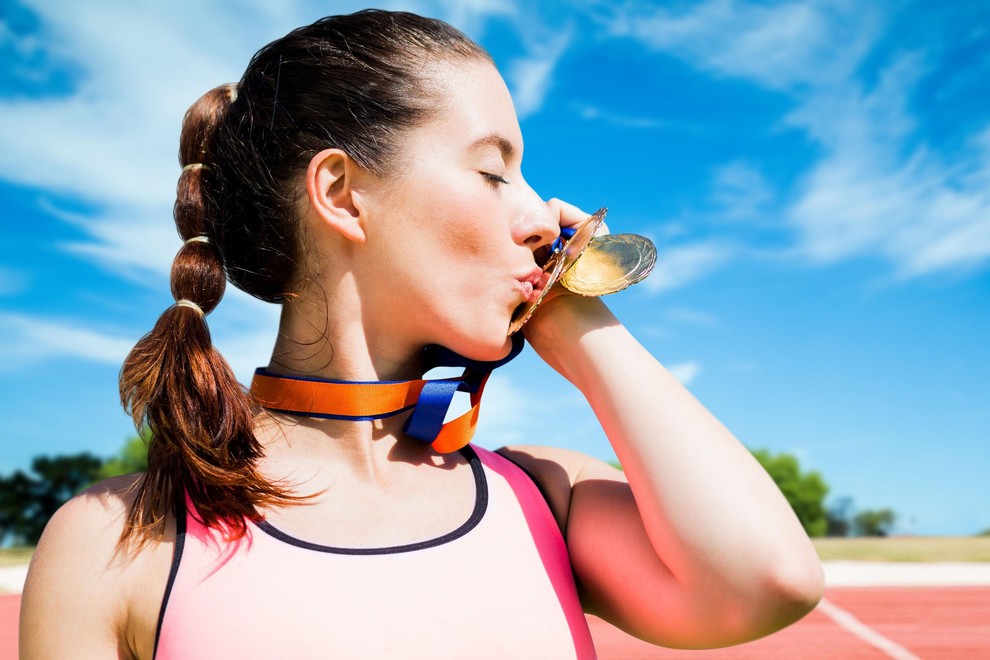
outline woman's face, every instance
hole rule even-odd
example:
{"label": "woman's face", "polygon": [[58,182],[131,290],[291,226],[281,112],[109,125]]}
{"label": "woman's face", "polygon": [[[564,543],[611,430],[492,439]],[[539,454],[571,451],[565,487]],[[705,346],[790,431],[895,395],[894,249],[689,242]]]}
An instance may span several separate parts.
{"label": "woman's face", "polygon": [[414,344],[438,343],[473,359],[493,360],[504,356],[510,346],[506,334],[513,309],[528,299],[539,274],[533,251],[552,242],[559,233],[558,218],[522,177],[520,169],[523,148],[521,132],[508,89],[496,69],[489,62],[477,61],[436,64],[433,74],[444,90],[433,117],[424,125],[407,132],[401,143],[399,165],[381,186],[364,197],[368,259],[375,272],[365,292],[374,298],[366,311]]}

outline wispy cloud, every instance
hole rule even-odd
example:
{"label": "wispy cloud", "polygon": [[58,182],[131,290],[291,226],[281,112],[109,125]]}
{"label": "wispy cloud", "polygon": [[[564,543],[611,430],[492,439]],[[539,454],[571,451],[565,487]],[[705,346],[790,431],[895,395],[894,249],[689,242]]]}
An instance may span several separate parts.
{"label": "wispy cloud", "polygon": [[[730,0],[711,0],[683,11],[636,7],[612,15],[611,33],[632,36],[655,49],[671,53],[714,75],[741,78],[788,95],[796,107],[781,124],[801,131],[819,145],[822,156],[799,180],[790,204],[780,212],[793,231],[796,244],[790,255],[822,264],[859,256],[879,257],[891,263],[894,276],[903,279],[942,272],[961,272],[983,267],[990,259],[990,200],[986,185],[990,178],[989,127],[969,137],[961,148],[943,151],[919,139],[919,119],[912,112],[908,98],[930,70],[924,53],[894,53],[872,83],[862,81],[860,70],[867,55],[872,53],[884,27],[876,8],[852,2],[795,2],[766,5]],[[725,208],[724,217],[757,217],[770,195],[753,166],[735,163],[717,174],[712,197]]]}
{"label": "wispy cloud", "polygon": [[[50,195],[86,203],[93,209],[74,223],[92,238],[62,246],[114,270],[130,274],[143,270],[159,273],[167,269],[178,246],[169,222],[178,172],[176,156],[181,116],[204,91],[224,82],[237,80],[254,51],[266,42],[318,17],[322,10],[289,3],[244,2],[235,6],[205,5],[187,0],[158,5],[105,5],[64,0],[26,0],[26,9],[38,15],[38,30],[18,35],[2,23],[0,37],[23,60],[11,64],[22,82],[38,84],[54,76],[72,81],[65,89],[0,100],[0,141],[5,147],[0,163],[0,178],[14,184],[39,189]],[[537,37],[538,25],[527,26],[513,2],[468,0],[386,2],[390,8],[417,11],[446,19],[478,38],[486,21],[498,16],[518,21],[525,30],[528,54],[509,65],[521,116],[538,110],[552,81],[552,70],[570,38],[565,34],[549,40]],[[334,3],[333,12],[347,12],[362,8],[359,2]]]}
{"label": "wispy cloud", "polygon": [[668,125],[656,118],[625,115],[591,105],[576,104],[575,108],[581,118],[592,121],[600,121],[624,128],[657,129]]}
{"label": "wispy cloud", "polygon": [[71,357],[85,360],[119,365],[133,346],[136,339],[111,335],[79,325],[72,321],[37,318],[21,314],[0,313],[0,365],[9,370],[48,359]]}
{"label": "wispy cloud", "polygon": [[905,279],[942,272],[962,272],[984,266],[990,259],[990,149],[990,128],[968,138],[962,148],[948,154],[917,140],[917,122],[908,109],[907,99],[926,71],[921,56],[905,54],[887,65],[874,88],[863,92],[854,90],[804,105],[789,117],[790,124],[803,128],[819,140],[827,152],[801,183],[800,194],[787,215],[799,235],[801,254],[821,264],[864,255],[878,255],[892,264],[895,278]]}
{"label": "wispy cloud", "polygon": [[711,197],[720,219],[754,221],[765,220],[771,204],[774,200],[774,192],[768,181],[753,164],[744,161],[736,160],[717,168],[714,174]]}
{"label": "wispy cloud", "polygon": [[[219,8],[184,2],[153,6],[116,6],[56,1],[27,3],[29,10],[39,15],[38,32],[9,37],[45,56],[37,58],[49,69],[38,73],[41,78],[58,74],[72,81],[65,89],[45,91],[27,98],[8,98],[0,101],[0,140],[4,145],[4,156],[0,161],[0,176],[8,182],[42,190],[57,198],[78,200],[93,209],[74,223],[93,238],[72,248],[102,262],[159,270],[171,260],[162,256],[163,245],[173,253],[178,242],[161,240],[170,227],[171,208],[178,172],[176,154],[180,120],[185,109],[204,91],[223,81],[235,80],[256,46],[277,33],[277,24],[247,8],[226,15]],[[221,32],[206,27],[225,24]]]}
{"label": "wispy cloud", "polygon": [[698,327],[714,327],[718,325],[718,321],[716,317],[708,312],[680,307],[667,308],[664,312],[665,318],[683,324]]}
{"label": "wispy cloud", "polygon": [[[591,427],[597,432],[599,428],[584,398],[576,389],[566,387],[562,390],[534,391],[531,386],[520,382],[514,377],[496,370],[486,386],[479,422],[480,439],[483,445],[493,448],[509,444],[562,444],[568,446],[568,438],[556,437],[551,429],[548,435],[547,427],[554,427],[555,423]],[[539,437],[534,437],[537,428],[541,429]],[[578,423],[586,419],[588,424]]]}
{"label": "wispy cloud", "polygon": [[509,63],[506,75],[512,94],[518,117],[523,118],[536,112],[540,109],[550,88],[554,68],[570,42],[570,31],[565,31],[546,41],[535,41],[530,48],[530,53]]}
{"label": "wispy cloud", "polygon": [[715,271],[732,257],[736,251],[731,245],[717,242],[699,242],[699,243],[667,247],[658,246],[658,259],[653,273],[639,285],[652,292],[657,293],[682,287]]}
{"label": "wispy cloud", "polygon": [[[119,366],[139,338],[139,334],[128,335],[124,330],[109,331],[94,328],[94,323],[62,318],[49,318],[32,315],[0,312],[0,364],[5,371],[12,371],[53,359],[71,358]],[[228,362],[241,382],[248,383],[255,368],[268,363],[275,337],[280,307],[253,299],[237,290],[230,290],[223,303],[208,319],[214,344]]]}
{"label": "wispy cloud", "polygon": [[635,37],[652,48],[672,53],[701,67],[719,74],[748,78],[773,89],[790,89],[797,86],[839,83],[848,77],[870,46],[878,23],[876,10],[848,0],[833,1],[791,2],[766,5],[730,0],[709,0],[684,11],[657,8],[649,2],[613,13],[609,27],[612,34]]}
{"label": "wispy cloud", "polygon": [[668,371],[684,385],[687,386],[693,382],[701,372],[701,368],[700,364],[694,361],[689,361],[667,366]]}
{"label": "wispy cloud", "polygon": [[239,381],[248,385],[256,368],[268,364],[277,335],[281,306],[263,302],[252,297],[229,285],[223,301],[208,318],[214,344],[230,365]]}
{"label": "wispy cloud", "polygon": [[[515,1],[505,0],[438,0],[434,3],[424,3],[424,13],[431,14],[436,13],[439,17],[455,26],[476,40],[481,38],[487,21],[494,17],[500,17],[509,18],[517,15],[518,9]],[[437,12],[432,11],[432,5],[436,5]]]}
{"label": "wispy cloud", "polygon": [[119,206],[93,216],[64,210],[55,203],[43,199],[38,206],[51,216],[75,227],[88,235],[88,239],[62,242],[59,247],[67,252],[88,258],[119,275],[132,280],[157,285],[161,285],[161,275],[168,272],[181,243],[174,225],[163,207],[155,210],[151,207],[132,207],[128,210]]}

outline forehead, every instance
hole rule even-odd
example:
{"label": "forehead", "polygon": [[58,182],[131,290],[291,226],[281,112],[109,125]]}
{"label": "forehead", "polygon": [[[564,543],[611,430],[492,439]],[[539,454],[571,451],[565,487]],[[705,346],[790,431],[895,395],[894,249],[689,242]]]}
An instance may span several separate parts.
{"label": "forehead", "polygon": [[523,145],[521,133],[510,93],[500,74],[491,63],[481,60],[436,63],[430,76],[437,89],[437,106],[431,118],[410,136],[414,141],[431,140],[465,153],[489,151],[500,152],[504,158],[520,157]]}

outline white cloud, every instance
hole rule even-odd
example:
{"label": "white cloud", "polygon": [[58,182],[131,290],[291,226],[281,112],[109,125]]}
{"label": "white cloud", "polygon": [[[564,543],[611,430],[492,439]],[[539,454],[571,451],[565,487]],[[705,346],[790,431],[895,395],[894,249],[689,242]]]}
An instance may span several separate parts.
{"label": "white cloud", "polygon": [[699,327],[714,327],[718,325],[718,321],[715,316],[707,312],[685,308],[667,308],[664,312],[664,316],[673,321],[688,325]]}
{"label": "white cloud", "polygon": [[[141,335],[151,330],[151,326],[134,331],[95,329],[92,324],[73,319],[40,317],[33,315],[0,312],[0,364],[5,371],[13,371],[49,360],[71,358],[120,366]],[[222,303],[208,318],[213,343],[231,366],[241,383],[249,383],[255,368],[268,363],[277,330],[280,307],[259,301],[229,286]]]}
{"label": "white cloud", "polygon": [[827,152],[802,181],[799,195],[787,216],[798,233],[801,255],[823,264],[863,255],[877,255],[891,263],[896,277],[904,279],[942,272],[957,272],[980,267],[990,259],[990,152],[984,140],[990,129],[970,139],[966,147],[951,154],[942,153],[916,138],[916,120],[907,109],[907,98],[925,71],[917,56],[903,56],[888,66],[875,88],[867,92],[847,91],[845,97],[831,97],[831,104],[808,102],[787,120],[818,138]]}
{"label": "white cloud", "polygon": [[694,381],[701,371],[701,367],[696,361],[689,361],[673,365],[667,366],[667,370],[684,385],[688,386]]}
{"label": "white cloud", "polygon": [[538,387],[530,379],[523,383],[509,373],[496,369],[487,383],[479,417],[478,438],[481,445],[492,449],[511,444],[545,444],[574,447],[581,446],[586,437],[600,433],[600,427],[584,396],[562,379],[554,378]]}
{"label": "white cloud", "polygon": [[479,424],[483,422],[484,438],[491,438],[497,446],[513,444],[522,444],[533,441],[527,438],[533,418],[531,415],[537,411],[532,410],[533,397],[529,395],[510,378],[497,372],[491,376],[484,393],[482,408],[479,417]]}
{"label": "white cloud", "polygon": [[523,118],[538,111],[542,105],[551,85],[553,70],[561,56],[566,49],[570,40],[570,32],[566,31],[549,40],[535,43],[527,56],[509,62],[506,77],[510,87],[518,117]]}
{"label": "white cloud", "polygon": [[43,319],[21,314],[0,313],[0,362],[6,371],[47,359],[71,357],[92,361],[119,365],[133,346],[137,338],[114,336],[80,326],[74,321]]}
{"label": "white cloud", "polygon": [[[66,94],[0,100],[0,140],[4,145],[4,156],[0,161],[0,177],[12,183],[37,188],[57,197],[83,203],[93,210],[73,223],[91,235],[92,241],[71,245],[71,249],[112,265],[124,264],[149,270],[165,269],[178,245],[170,218],[179,169],[176,155],[181,118],[187,106],[216,84],[237,79],[255,47],[279,33],[278,23],[246,6],[225,15],[219,7],[189,2],[137,6],[52,1],[28,3],[40,20],[40,33],[18,38],[45,52],[52,68],[72,71],[73,86]],[[286,32],[292,16],[281,15]]]}
{"label": "white cloud", "polygon": [[[3,23],[0,38],[33,62],[45,62],[45,71],[15,69],[23,80],[33,75],[41,80],[54,71],[72,71],[72,88],[63,94],[0,100],[0,141],[4,146],[0,167],[0,178],[14,184],[40,189],[56,197],[83,203],[92,209],[73,223],[92,238],[62,246],[129,276],[140,270],[163,273],[179,245],[170,219],[179,169],[176,155],[181,119],[186,109],[203,93],[217,85],[239,79],[251,55],[263,44],[319,17],[326,9],[297,3],[242,2],[234,6],[183,1],[161,4],[78,3],[67,0],[29,0],[26,7],[39,16],[39,32],[17,36]],[[565,36],[549,42],[533,38],[531,53],[514,64],[521,111],[533,112],[543,100],[554,64],[567,43]],[[480,33],[486,20],[496,16],[515,17],[515,3],[489,0],[418,2],[386,2],[390,8],[416,11],[446,19],[467,32]],[[360,2],[335,3],[331,10],[342,13],[362,8]]]}
{"label": "white cloud", "polygon": [[281,310],[281,306],[260,301],[229,285],[222,302],[208,318],[214,344],[230,365],[240,383],[248,385],[256,368],[268,364],[276,338]]}
{"label": "white cloud", "polygon": [[731,220],[760,220],[765,216],[774,197],[772,188],[757,168],[749,163],[739,160],[725,164],[715,170],[711,200],[719,208],[719,218]]}
{"label": "white cloud", "polygon": [[634,36],[652,48],[668,52],[718,74],[744,77],[776,90],[798,85],[837,82],[847,77],[867,50],[877,26],[876,11],[867,6],[849,1],[788,2],[769,6],[730,0],[710,0],[683,11],[657,9],[652,5],[619,12],[611,19],[610,30],[613,34]]}
{"label": "white cloud", "polygon": [[[493,17],[514,17],[517,13],[516,3],[508,0],[436,0],[440,8],[439,16],[476,40],[480,39],[487,21]],[[433,13],[428,11],[424,13]]]}
{"label": "white cloud", "polygon": [[658,246],[658,255],[656,267],[649,277],[639,285],[654,293],[670,290],[684,286],[711,273],[731,258],[735,251],[732,247],[721,243],[710,242],[668,247]]}
{"label": "white cloud", "polygon": [[590,121],[599,121],[625,128],[655,129],[665,127],[666,123],[654,118],[633,116],[616,113],[596,106],[579,104],[575,106],[580,117]]}
{"label": "white cloud", "polygon": [[[741,78],[792,97],[796,108],[784,119],[783,126],[804,132],[820,147],[821,157],[799,180],[790,204],[780,213],[793,231],[797,245],[785,253],[820,264],[861,256],[879,257],[890,263],[895,277],[903,279],[945,272],[964,272],[985,266],[990,259],[990,150],[986,147],[990,129],[973,136],[963,150],[942,151],[920,139],[919,120],[911,112],[909,96],[930,69],[924,53],[898,53],[886,62],[874,84],[868,86],[858,78],[863,62],[881,35],[882,26],[877,9],[860,3],[828,2],[782,3],[770,6],[731,0],[711,0],[683,11],[651,8],[619,11],[611,20],[611,33],[634,36],[653,49],[665,51],[715,75]],[[733,163],[716,175],[712,199],[724,208],[724,216],[758,218],[772,195],[752,165]],[[706,252],[683,254],[686,264],[706,264]],[[666,287],[663,278],[656,278],[653,287]]]}

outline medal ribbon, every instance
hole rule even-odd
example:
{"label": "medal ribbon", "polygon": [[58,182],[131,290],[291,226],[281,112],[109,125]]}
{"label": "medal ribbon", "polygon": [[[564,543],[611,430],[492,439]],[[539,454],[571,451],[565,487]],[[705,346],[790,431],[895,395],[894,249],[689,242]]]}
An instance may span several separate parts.
{"label": "medal ribbon", "polygon": [[[422,442],[431,444],[438,452],[446,453],[458,450],[469,443],[475,432],[484,387],[492,370],[508,362],[520,353],[525,343],[521,333],[512,336],[512,349],[506,357],[498,361],[486,362],[471,360],[440,346],[432,345],[424,348],[424,360],[427,370],[437,367],[465,367],[461,377],[430,380],[356,382],[276,375],[262,368],[256,369],[249,391],[262,407],[273,411],[319,418],[360,421],[384,418],[413,410],[403,429],[406,434]],[[472,409],[447,423],[443,422],[456,391],[469,392]]]}

